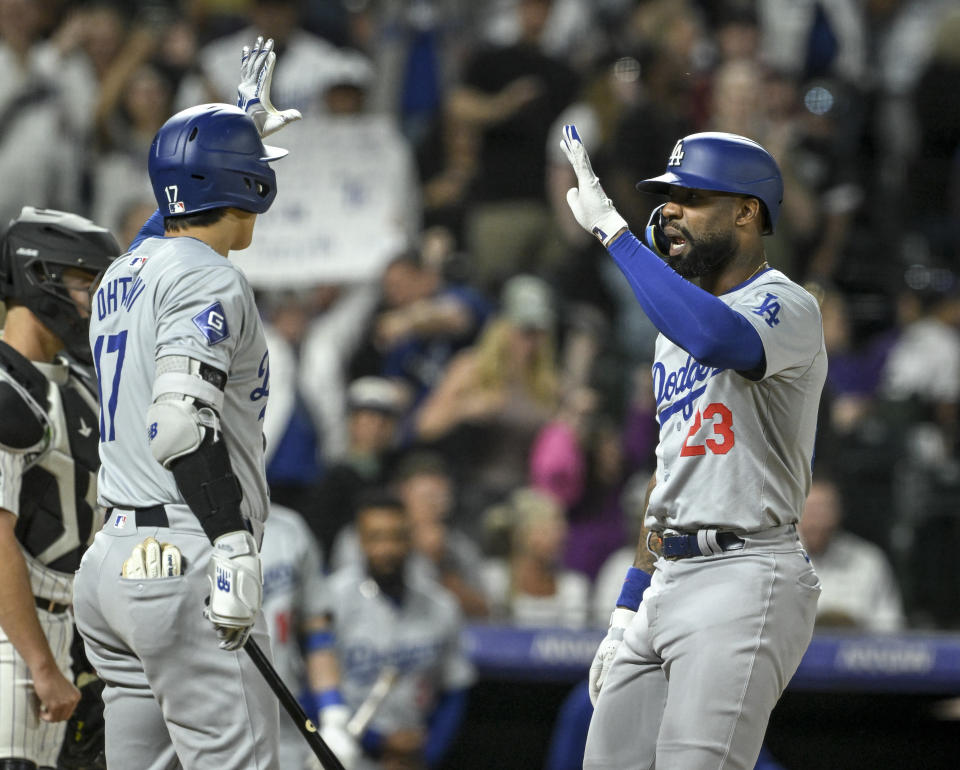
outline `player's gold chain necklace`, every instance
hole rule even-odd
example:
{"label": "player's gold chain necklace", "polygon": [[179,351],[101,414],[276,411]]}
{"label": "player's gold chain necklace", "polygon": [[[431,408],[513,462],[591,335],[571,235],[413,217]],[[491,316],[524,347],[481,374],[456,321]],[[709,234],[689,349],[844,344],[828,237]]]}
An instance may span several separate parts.
{"label": "player's gold chain necklace", "polygon": [[768,263],[765,259],[758,268],[753,271],[744,281],[744,283],[750,280],[762,270],[767,267],[769,267]]}

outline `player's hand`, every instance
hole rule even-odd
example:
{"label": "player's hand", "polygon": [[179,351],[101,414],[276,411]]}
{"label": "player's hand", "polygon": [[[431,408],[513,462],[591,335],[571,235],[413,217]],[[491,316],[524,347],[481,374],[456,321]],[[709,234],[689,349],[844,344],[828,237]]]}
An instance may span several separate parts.
{"label": "player's hand", "polygon": [[621,230],[627,228],[627,223],[614,207],[612,202],[603,189],[598,178],[594,172],[587,153],[574,125],[566,125],[563,129],[562,150],[572,166],[578,180],[578,187],[569,189],[566,196],[568,204],[577,221],[589,233],[593,233],[606,247]]}
{"label": "player's hand", "polygon": [[210,588],[210,596],[204,614],[215,626],[221,649],[233,651],[243,646],[251,631],[262,603],[262,568],[257,546],[253,536],[244,529],[222,535],[215,540],[207,571]]}
{"label": "player's hand", "polygon": [[302,118],[301,114],[296,108],[279,111],[273,106],[270,97],[270,89],[277,54],[273,51],[274,40],[268,39],[265,44],[262,37],[258,37],[252,49],[245,45],[242,50],[240,83],[238,87],[237,107],[245,110],[254,121],[261,137],[266,137],[278,131],[286,125]]}
{"label": "player's hand", "polygon": [[612,613],[607,634],[599,646],[591,666],[589,674],[589,695],[592,705],[596,705],[599,694],[618,648],[622,642],[625,629],[629,626],[636,612],[623,607],[616,607]]}
{"label": "player's hand", "polygon": [[347,723],[351,717],[349,707],[343,704],[334,704],[321,709],[319,713],[320,725],[320,736],[344,766],[345,770],[351,770],[356,764],[361,754],[360,746],[347,729]]}
{"label": "player's hand", "polygon": [[81,694],[71,681],[64,676],[53,660],[32,670],[33,686],[39,702],[39,718],[47,723],[59,722],[69,719],[80,700]]}
{"label": "player's hand", "polygon": [[425,770],[423,751],[426,741],[426,736],[423,730],[416,728],[409,728],[388,733],[384,736],[383,753],[381,763],[386,770]]}
{"label": "player's hand", "polygon": [[130,579],[148,579],[174,577],[182,574],[182,554],[177,546],[167,543],[161,543],[152,537],[148,537],[143,542],[136,545],[131,554],[124,562],[122,566],[122,577]]}

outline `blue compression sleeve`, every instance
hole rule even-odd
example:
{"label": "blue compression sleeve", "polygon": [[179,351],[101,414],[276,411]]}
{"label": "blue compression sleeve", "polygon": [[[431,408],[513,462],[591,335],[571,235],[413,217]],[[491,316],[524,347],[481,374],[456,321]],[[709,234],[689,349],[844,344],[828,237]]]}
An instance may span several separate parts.
{"label": "blue compression sleeve", "polygon": [[443,693],[429,720],[428,733],[424,750],[424,756],[427,767],[432,768],[439,765],[454,739],[459,728],[466,710],[467,700],[467,690],[452,690]]}
{"label": "blue compression sleeve", "polygon": [[669,339],[692,355],[702,365],[740,371],[756,370],[765,359],[761,337],[747,320],[716,297],[683,278],[637,239],[631,232],[626,231],[607,249],[627,279],[640,304],[654,325]]}
{"label": "blue compression sleeve", "polygon": [[165,233],[164,218],[159,208],[148,218],[128,248],[128,251],[132,251],[146,239],[152,237],[164,237]]}

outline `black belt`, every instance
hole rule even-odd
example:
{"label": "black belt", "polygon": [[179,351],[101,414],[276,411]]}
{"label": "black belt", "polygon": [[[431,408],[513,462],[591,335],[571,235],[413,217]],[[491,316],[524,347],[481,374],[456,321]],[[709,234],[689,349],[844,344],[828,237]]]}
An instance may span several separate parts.
{"label": "black belt", "polygon": [[134,525],[137,527],[169,527],[169,523],[164,505],[160,504],[148,507],[129,509],[109,507],[106,510],[105,523],[109,523],[116,510],[117,515],[133,515],[134,519]]}
{"label": "black belt", "polygon": [[[688,534],[665,534],[660,537],[663,558],[674,560],[697,556],[712,555],[711,552],[704,553],[701,549],[698,539],[698,533]],[[744,544],[744,540],[732,532],[717,532],[715,536],[719,551],[728,551],[741,549]]]}
{"label": "black belt", "polygon": [[62,613],[68,609],[70,605],[66,604],[58,603],[54,601],[40,597],[35,597],[35,601],[37,608],[53,614],[58,614]]}
{"label": "black belt", "polygon": [[[125,513],[117,513],[116,516],[133,514],[135,527],[169,527],[169,522],[163,503],[148,507],[131,509],[108,507],[105,514],[105,524],[109,523],[115,512],[129,512]],[[243,524],[248,532],[253,533],[252,523],[244,517]]]}

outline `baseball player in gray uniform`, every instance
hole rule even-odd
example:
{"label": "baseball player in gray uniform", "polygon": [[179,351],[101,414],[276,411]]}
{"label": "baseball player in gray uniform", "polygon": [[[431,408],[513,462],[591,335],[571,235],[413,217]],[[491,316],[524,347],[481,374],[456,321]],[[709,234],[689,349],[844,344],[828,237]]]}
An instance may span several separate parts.
{"label": "baseball player in gray uniform", "polygon": [[[110,232],[78,215],[26,206],[5,232],[0,249],[0,296],[7,307],[0,346],[0,706],[0,770],[26,770],[55,766],[67,722],[81,696],[71,680],[73,573],[104,517],[96,502],[97,438],[96,387],[75,360],[89,357],[87,342],[89,303],[88,287],[121,251]],[[62,351],[73,356],[75,363],[69,364]]]}
{"label": "baseball player in gray uniform", "polygon": [[585,752],[584,769],[647,768],[687,770],[754,767],[773,707],[796,669],[812,635],[819,582],[798,539],[796,527],[810,483],[816,419],[827,364],[817,300],[765,261],[761,237],[774,231],[782,197],[782,180],[775,160],[757,142],[727,133],[698,133],[679,140],[671,153],[664,175],[638,183],[640,189],[666,195],[670,200],[655,210],[640,242],[629,230],[600,185],[574,126],[564,127],[562,145],[579,182],[566,196],[578,223],[600,239],[623,272],[643,308],[660,332],[652,371],[660,431],[656,470],[648,488],[643,532],[609,626],[590,671],[590,695],[595,704]]}
{"label": "baseball player in gray uniform", "polygon": [[[251,633],[263,649],[270,647],[261,608],[262,578],[259,549],[268,508],[261,427],[269,390],[269,360],[252,288],[227,258],[229,251],[248,247],[257,215],[268,210],[277,192],[272,162],[287,153],[262,143],[260,125],[244,108],[208,103],[177,113],[161,127],[150,148],[149,173],[159,209],[152,222],[163,219],[163,236],[144,238],[105,272],[94,296],[89,340],[101,396],[99,500],[107,509],[107,521],[81,563],[76,579],[75,612],[89,659],[104,681],[107,762],[116,768],[277,768],[278,703],[251,661],[240,649]],[[257,43],[254,52],[244,51],[244,82],[248,62],[255,62],[267,87],[275,56]]]}
{"label": "baseball player in gray uniform", "polygon": [[380,768],[412,770],[436,766],[451,743],[465,710],[467,690],[475,676],[460,641],[462,618],[454,597],[438,584],[422,576],[412,579],[406,571],[411,548],[408,516],[399,499],[376,490],[367,490],[358,500],[356,518],[357,529],[364,562],[347,566],[330,576],[329,587],[334,648],[342,669],[342,694],[351,711],[358,711],[386,670],[396,671],[395,679],[360,737],[364,753],[356,767],[360,770]]}
{"label": "baseball player in gray uniform", "polygon": [[[271,652],[275,669],[288,687],[297,692],[306,688],[311,697],[322,703],[338,698],[340,684],[339,667],[335,656],[330,654],[329,605],[320,550],[311,530],[298,512],[273,503],[261,550],[264,579],[262,608],[266,619],[271,641]],[[346,730],[349,714],[346,709],[320,709],[321,736],[348,770],[359,756],[359,747]],[[286,770],[300,770],[307,767],[311,754],[305,741],[291,721],[283,718],[280,723],[279,752],[280,767]]]}

